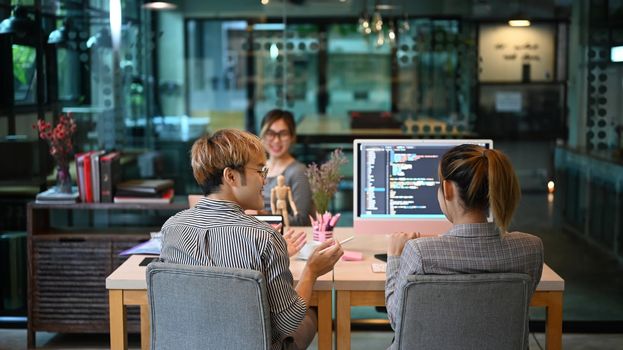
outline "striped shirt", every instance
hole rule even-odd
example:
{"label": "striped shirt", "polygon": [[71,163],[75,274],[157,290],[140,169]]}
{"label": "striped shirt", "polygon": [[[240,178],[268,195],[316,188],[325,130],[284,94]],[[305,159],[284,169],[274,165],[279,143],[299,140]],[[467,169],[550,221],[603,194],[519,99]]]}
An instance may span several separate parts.
{"label": "striped shirt", "polygon": [[271,322],[272,342],[272,349],[280,349],[284,338],[293,333],[301,323],[306,313],[307,307],[305,301],[298,295],[293,286],[293,277],[289,269],[289,259],[285,240],[270,225],[244,213],[241,207],[230,201],[208,199],[203,196],[194,208],[183,211],[168,219],[162,228],[163,240],[160,258],[165,262],[181,264],[251,269],[263,273],[266,280]]}
{"label": "striped shirt", "polygon": [[540,280],[543,266],[543,246],[540,238],[529,234],[518,232],[499,234],[494,223],[480,223],[455,225],[446,233],[437,237],[427,237],[411,240],[407,242],[400,257],[390,256],[387,261],[385,294],[386,304],[391,325],[395,330],[400,323],[400,304],[402,297],[402,291],[407,282],[407,276],[415,274],[441,274],[488,273],[507,272],[528,274],[532,281],[531,293],[533,293]]}

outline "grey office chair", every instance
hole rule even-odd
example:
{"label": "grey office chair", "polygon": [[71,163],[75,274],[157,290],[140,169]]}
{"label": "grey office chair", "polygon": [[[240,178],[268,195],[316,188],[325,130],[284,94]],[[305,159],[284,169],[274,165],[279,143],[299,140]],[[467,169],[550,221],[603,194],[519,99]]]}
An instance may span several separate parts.
{"label": "grey office chair", "polygon": [[531,278],[527,274],[505,273],[485,274],[435,275],[410,275],[403,293],[401,313],[401,322],[397,327],[395,340],[391,349],[442,349],[446,350],[457,349],[486,349],[525,350],[528,346],[528,312],[531,283]]}
{"label": "grey office chair", "polygon": [[180,265],[155,262],[148,265],[146,274],[148,299],[151,316],[151,350],[204,349],[271,349],[270,317],[264,276],[258,271],[240,269]]}

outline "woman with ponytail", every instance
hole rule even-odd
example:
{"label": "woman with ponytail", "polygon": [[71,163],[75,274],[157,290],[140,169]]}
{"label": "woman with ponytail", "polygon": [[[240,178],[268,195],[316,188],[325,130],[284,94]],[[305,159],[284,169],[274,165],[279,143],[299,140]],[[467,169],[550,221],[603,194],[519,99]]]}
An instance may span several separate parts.
{"label": "woman with ponytail", "polygon": [[[465,144],[453,148],[444,155],[440,161],[438,199],[441,209],[453,226],[449,231],[439,236],[418,238],[418,233],[395,233],[390,238],[388,248],[388,258],[386,272],[386,303],[392,328],[396,329],[400,321],[399,300],[408,275],[415,274],[451,274],[511,272],[528,274],[532,280],[532,293],[536,288],[541,276],[543,263],[543,246],[540,238],[526,233],[507,231],[520,197],[520,190],[517,178],[509,160],[502,152],[470,144]],[[486,220],[490,210],[493,216],[493,223]]]}

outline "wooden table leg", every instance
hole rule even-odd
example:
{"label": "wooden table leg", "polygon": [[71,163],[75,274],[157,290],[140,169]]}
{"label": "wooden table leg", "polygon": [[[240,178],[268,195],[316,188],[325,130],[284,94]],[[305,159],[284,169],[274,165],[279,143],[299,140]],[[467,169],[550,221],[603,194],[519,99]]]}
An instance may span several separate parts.
{"label": "wooden table leg", "polygon": [[546,350],[558,350],[562,349],[562,298],[563,300],[562,292],[550,292],[547,296],[548,301],[546,307]]}
{"label": "wooden table leg", "polygon": [[126,317],[126,310],[123,304],[123,290],[109,290],[110,337],[110,350],[127,350],[127,340]]}
{"label": "wooden table leg", "polygon": [[332,291],[317,291],[318,299],[318,350],[332,350]]}
{"label": "wooden table leg", "polygon": [[150,350],[150,320],[149,309],[148,305],[140,305],[140,320],[141,350]]}
{"label": "wooden table leg", "polygon": [[350,349],[351,345],[351,295],[350,291],[344,291],[340,290],[336,292],[336,324],[337,350],[343,350]]}

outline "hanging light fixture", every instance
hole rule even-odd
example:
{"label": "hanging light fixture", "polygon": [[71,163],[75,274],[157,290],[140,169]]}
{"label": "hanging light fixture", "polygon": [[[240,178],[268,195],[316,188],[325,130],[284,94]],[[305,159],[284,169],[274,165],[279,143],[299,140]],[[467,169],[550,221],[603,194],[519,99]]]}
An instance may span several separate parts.
{"label": "hanging light fixture", "polygon": [[380,13],[377,9],[375,11],[372,18],[372,29],[375,33],[382,32],[383,26],[383,21]]}
{"label": "hanging light fixture", "polygon": [[388,34],[388,38],[390,45],[394,46],[396,42],[396,35],[394,23],[394,20],[390,21],[390,22]]}
{"label": "hanging light fixture", "polygon": [[36,34],[36,26],[33,20],[30,19],[27,14],[27,10],[23,7],[18,5],[19,6],[15,6],[12,12],[12,16],[0,22],[0,34],[15,34],[19,38],[33,38]]}
{"label": "hanging light fixture", "polygon": [[366,8],[361,14],[358,21],[358,29],[362,34],[367,35],[371,33],[370,22],[367,10]]}
{"label": "hanging light fixture", "polygon": [[383,46],[385,42],[385,38],[383,32],[384,31],[379,31],[377,35],[376,46],[379,47]]}
{"label": "hanging light fixture", "polygon": [[86,43],[87,48],[91,49],[94,48],[112,48],[112,38],[110,33],[110,29],[104,27],[99,31],[89,38]]}
{"label": "hanging light fixture", "polygon": [[403,21],[400,26],[398,30],[402,33],[408,33],[410,30],[410,26],[407,11],[406,6],[406,2],[403,0],[403,5],[402,3],[403,11]]}
{"label": "hanging light fixture", "polygon": [[532,24],[531,23],[527,16],[522,12],[522,8],[523,8],[522,4],[516,4],[517,8],[517,10],[515,13],[508,22],[509,26],[514,27],[528,27]]}
{"label": "hanging light fixture", "polygon": [[56,29],[50,33],[47,40],[48,44],[53,44],[68,47],[74,50],[77,46],[77,33],[69,19],[65,19],[61,27]]}

